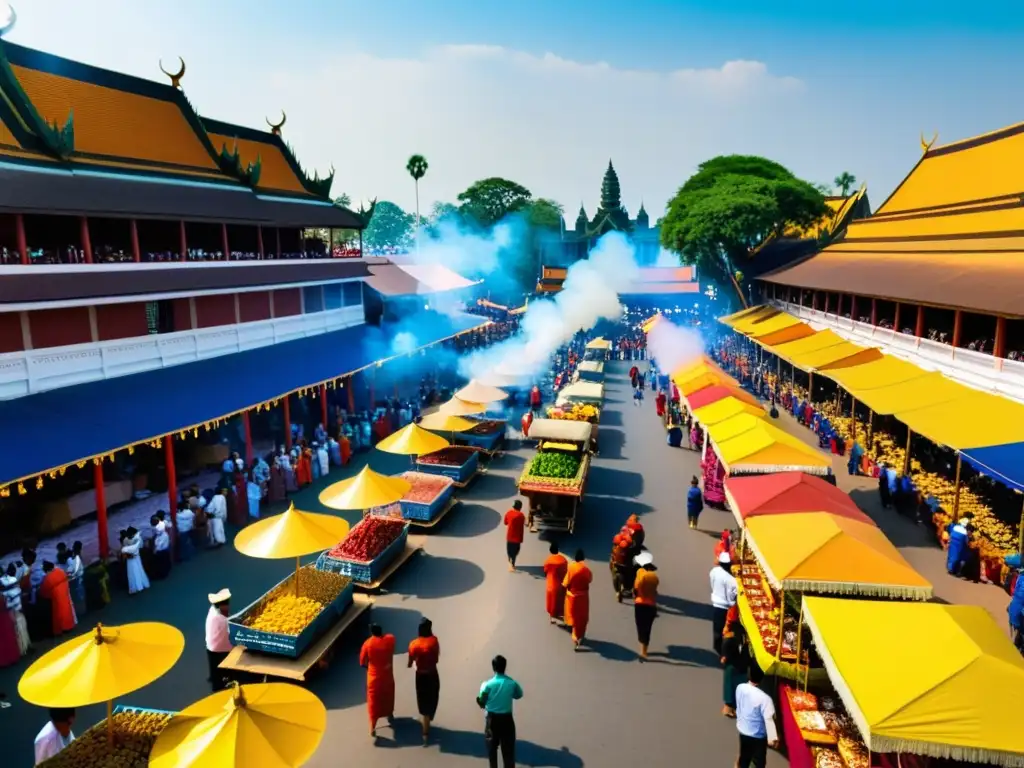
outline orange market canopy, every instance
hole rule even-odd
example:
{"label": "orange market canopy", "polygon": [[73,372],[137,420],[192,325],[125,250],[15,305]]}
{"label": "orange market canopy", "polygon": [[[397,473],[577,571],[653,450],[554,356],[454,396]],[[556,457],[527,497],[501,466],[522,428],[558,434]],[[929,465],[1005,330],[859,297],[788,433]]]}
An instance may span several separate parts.
{"label": "orange market canopy", "polygon": [[991,615],[981,606],[918,604],[803,597],[804,615],[830,679],[872,753],[908,753],[968,762],[1017,767],[1024,766],[1024,729],[1020,725],[1019,694],[1024,686],[1024,661]]}
{"label": "orange market canopy", "polygon": [[827,328],[800,339],[779,344],[771,347],[769,351],[794,365],[795,359],[802,354],[823,349],[843,343],[845,339]]}
{"label": "orange market canopy", "polygon": [[769,351],[804,371],[813,371],[829,366],[844,367],[866,363],[883,358],[882,352],[877,349],[863,347],[852,343],[830,330],[826,329],[805,337],[770,347]]}
{"label": "orange market canopy", "polygon": [[687,401],[689,408],[694,411],[698,409],[712,404],[726,398],[733,398],[753,406],[760,407],[759,401],[747,391],[731,385],[717,385],[702,389],[688,396]]}
{"label": "orange market canopy", "polygon": [[765,420],[749,414],[740,414],[705,429],[720,461],[730,474],[742,474],[793,471],[799,471],[821,475],[829,473],[831,460],[818,451],[770,424]]}
{"label": "orange market canopy", "polygon": [[754,325],[743,332],[756,342],[763,345],[770,346],[796,340],[814,334],[814,330],[810,326],[799,319],[787,313],[782,312]]}
{"label": "orange market canopy", "polygon": [[[792,590],[803,593],[831,594],[928,600],[932,595],[932,585],[911,566],[885,535],[873,524],[820,512],[808,512],[783,515],[753,517],[746,520],[745,537],[773,587],[780,590]],[[884,649],[877,648],[876,652],[884,654]]]}

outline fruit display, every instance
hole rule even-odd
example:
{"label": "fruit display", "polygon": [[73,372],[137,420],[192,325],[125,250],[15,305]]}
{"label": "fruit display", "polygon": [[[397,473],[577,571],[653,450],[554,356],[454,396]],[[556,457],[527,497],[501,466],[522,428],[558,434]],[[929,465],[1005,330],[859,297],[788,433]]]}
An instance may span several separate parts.
{"label": "fruit display", "polygon": [[595,424],[599,422],[600,414],[600,409],[593,405],[586,404],[580,404],[568,405],[561,407],[555,407],[547,409],[547,418],[559,420],[583,421]]}
{"label": "fruit display", "polygon": [[456,467],[462,466],[472,457],[476,455],[476,451],[471,448],[460,446],[449,446],[433,453],[420,456],[417,459],[417,463],[421,464],[451,466]]}
{"label": "fruit display", "polygon": [[293,595],[282,595],[267,603],[264,607],[248,624],[250,628],[268,632],[290,635],[297,635],[323,610],[323,605],[307,597],[301,597]]}
{"label": "fruit display", "polygon": [[251,629],[282,635],[297,636],[320,615],[325,606],[333,602],[348,584],[350,580],[342,576],[318,570],[311,564],[299,569],[299,594],[295,595],[294,574],[265,595],[242,619],[241,623]]}
{"label": "fruit display", "polygon": [[[526,467],[520,476],[518,483],[521,491],[525,490],[575,495],[581,494],[589,464],[589,456],[580,457],[570,454],[553,452],[538,454]],[[572,475],[567,474],[572,469]],[[541,474],[547,472],[553,474]]]}
{"label": "fruit display", "polygon": [[555,478],[574,478],[579,469],[581,461],[580,457],[569,453],[555,452],[539,453],[532,461],[528,471],[530,475],[538,477]]}
{"label": "fruit display", "polygon": [[[451,479],[443,476],[410,471],[403,474],[402,478],[411,484],[412,488],[403,497],[403,501],[429,505],[453,484]],[[402,513],[399,508],[399,515]]]}
{"label": "fruit display", "polygon": [[814,695],[788,688],[787,693],[794,720],[805,741],[810,745],[816,768],[870,768],[870,754],[851,719],[834,696],[822,696],[816,699],[819,707],[812,709],[801,709],[798,705],[805,702],[807,697],[815,699]]}
{"label": "fruit display", "polygon": [[108,725],[105,719],[76,737],[72,743],[56,755],[39,764],[48,768],[144,768],[148,765],[150,753],[157,737],[172,719],[172,714],[141,709],[120,711],[113,714],[114,739],[112,745],[108,744]]}
{"label": "fruit display", "polygon": [[378,516],[368,516],[358,523],[340,543],[327,553],[330,558],[366,563],[374,560],[404,532],[405,525],[402,521]]}

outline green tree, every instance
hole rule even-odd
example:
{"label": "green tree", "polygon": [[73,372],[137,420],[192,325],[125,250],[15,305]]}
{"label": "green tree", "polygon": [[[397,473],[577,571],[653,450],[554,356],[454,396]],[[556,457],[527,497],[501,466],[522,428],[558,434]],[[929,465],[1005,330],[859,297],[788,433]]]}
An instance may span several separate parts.
{"label": "green tree", "polygon": [[518,183],[497,177],[492,177],[475,182],[458,196],[460,213],[468,220],[485,229],[492,227],[510,214],[520,212],[530,204],[532,195],[530,191]]}
{"label": "green tree", "polygon": [[554,200],[543,198],[538,198],[530,202],[527,208],[527,222],[532,227],[560,230],[563,222],[564,210],[563,206]]}
{"label": "green tree", "polygon": [[407,162],[406,169],[414,181],[415,189],[415,217],[414,222],[416,222],[416,245],[418,251],[419,243],[418,231],[422,223],[419,206],[419,191],[418,186],[419,182],[425,175],[428,169],[428,163],[425,157],[418,154],[413,154]]}
{"label": "green tree", "polygon": [[406,212],[393,202],[387,201],[381,201],[376,204],[373,215],[364,233],[364,244],[371,248],[407,248],[412,244],[413,233],[414,215]]}
{"label": "green tree", "polygon": [[334,205],[343,207],[347,208],[351,208],[352,201],[350,195],[346,193],[342,193],[340,196],[335,197],[333,201]]}
{"label": "green tree", "polygon": [[697,265],[700,272],[713,280],[731,282],[744,307],[746,303],[740,283],[742,266],[754,248],[770,236],[780,234],[786,226],[809,227],[828,211],[822,194],[810,184],[797,178],[783,166],[762,157],[731,155],[716,157],[700,165],[696,174],[686,181],[670,202],[662,223],[660,238],[663,246],[680,254],[685,263]]}
{"label": "green tree", "polygon": [[844,171],[835,178],[833,184],[840,190],[842,197],[847,197],[850,191],[855,185],[857,180],[854,175],[846,171]]}

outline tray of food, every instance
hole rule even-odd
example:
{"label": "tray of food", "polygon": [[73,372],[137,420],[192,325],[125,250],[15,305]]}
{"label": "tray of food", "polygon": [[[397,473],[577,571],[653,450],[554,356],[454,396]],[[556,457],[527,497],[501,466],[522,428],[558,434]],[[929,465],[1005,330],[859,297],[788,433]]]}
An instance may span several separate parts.
{"label": "tray of food", "polygon": [[812,755],[814,759],[814,768],[846,768],[838,752],[833,749],[829,749],[821,747],[816,747],[812,749]]}
{"label": "tray of food", "polygon": [[451,478],[455,483],[466,484],[477,472],[479,468],[479,454],[477,450],[471,447],[463,446],[449,446],[433,453],[424,455],[418,457],[416,463],[417,470],[426,473],[440,475]]}
{"label": "tray of food", "polygon": [[407,519],[428,522],[432,520],[440,514],[451,499],[454,492],[454,483],[451,478],[440,475],[414,471],[402,473],[402,477],[413,486],[399,502],[401,516]]}
{"label": "tray of food", "polygon": [[471,446],[491,453],[503,444],[506,433],[507,422],[503,420],[480,420],[478,424],[472,428],[457,435],[457,440]]}
{"label": "tray of food", "polygon": [[582,496],[586,475],[589,468],[590,456],[557,452],[538,454],[525,468],[519,479],[518,484],[520,492],[548,493],[571,496]]}
{"label": "tray of food", "polygon": [[315,567],[323,571],[339,574],[361,584],[373,584],[389,565],[402,553],[406,545],[408,534],[408,526],[403,520],[370,514],[354,526],[346,537],[334,548],[321,554]]}
{"label": "tray of food", "polygon": [[113,745],[108,744],[108,724],[105,718],[80,734],[62,752],[38,764],[47,768],[146,768],[155,740],[170,721],[175,713],[166,711],[119,705],[113,709],[113,722],[114,738]]}
{"label": "tray of food", "polygon": [[[353,601],[353,586],[350,579],[341,574],[327,572],[310,564],[300,568],[244,609],[229,618],[229,633],[232,644],[263,652],[297,658],[346,611]],[[298,592],[294,586],[298,575]]]}

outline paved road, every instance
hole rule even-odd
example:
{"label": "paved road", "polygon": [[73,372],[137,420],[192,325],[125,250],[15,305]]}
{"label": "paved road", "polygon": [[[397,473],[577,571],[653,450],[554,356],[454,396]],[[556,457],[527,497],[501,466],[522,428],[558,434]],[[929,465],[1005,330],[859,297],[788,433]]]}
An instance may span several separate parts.
{"label": "paved road", "polygon": [[[711,647],[707,581],[714,539],[732,516],[709,509],[702,518],[703,531],[690,531],[684,523],[683,494],[697,467],[697,454],[668,448],[650,400],[639,410],[630,402],[624,364],[612,369],[601,432],[602,453],[595,463],[575,535],[564,539],[564,549],[584,547],[595,574],[589,644],[583,653],[573,653],[568,634],[547,624],[539,565],[547,555],[547,542],[531,535],[522,549],[523,573],[507,573],[501,516],[516,493],[514,483],[529,450],[515,450],[495,462],[491,471],[464,494],[464,502],[428,541],[425,550],[398,573],[372,611],[376,621],[396,635],[401,649],[413,638],[420,616],[430,616],[442,644],[442,695],[436,725],[437,744],[420,748],[412,676],[404,668],[405,656],[396,658],[398,684],[396,729],[383,728],[376,747],[367,736],[363,672],[356,663],[360,632],[350,637],[330,669],[310,686],[329,707],[329,729],[311,766],[357,765],[362,768],[451,767],[482,764],[482,717],[473,700],[480,681],[490,674],[489,659],[502,652],[527,694],[517,709],[520,766],[616,768],[635,764],[732,766],[736,741],[734,722],[721,718],[721,673]],[[252,560],[226,548],[176,568],[169,580],[132,599],[121,596],[101,614],[106,624],[142,620],[167,620],[186,632],[186,651],[173,673],[131,696],[127,703],[166,709],[180,708],[207,694],[203,632],[207,593],[229,585],[241,607],[288,573],[289,564]],[[651,664],[638,664],[631,608],[614,602],[606,561],[611,538],[630,513],[641,514],[660,568],[663,610],[654,627]],[[0,689],[7,692],[15,706],[0,713],[0,742],[10,746],[15,766],[31,765],[31,739],[45,720],[45,712],[21,703],[15,692],[23,666],[0,670]],[[375,452],[369,459],[377,470],[401,471],[406,461]],[[80,730],[103,717],[101,706],[80,710]],[[294,499],[302,509],[317,510],[315,487]],[[778,768],[785,760],[774,754],[768,765]]]}

